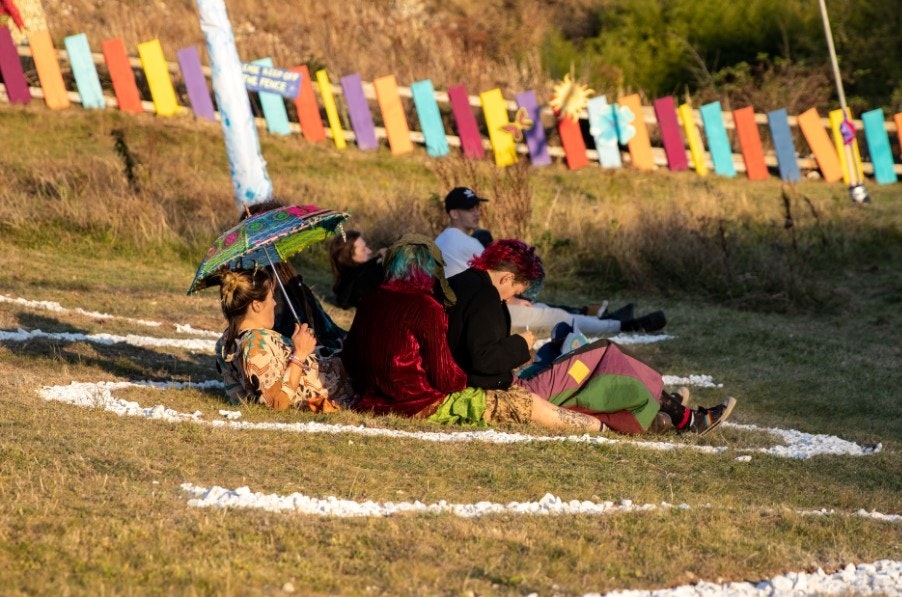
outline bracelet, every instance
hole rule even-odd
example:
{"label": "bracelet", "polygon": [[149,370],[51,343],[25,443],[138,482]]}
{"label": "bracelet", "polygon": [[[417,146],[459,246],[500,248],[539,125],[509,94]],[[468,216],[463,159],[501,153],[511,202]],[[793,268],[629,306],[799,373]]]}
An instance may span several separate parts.
{"label": "bracelet", "polygon": [[293,354],[288,356],[289,363],[295,363],[305,371],[309,371],[309,366],[300,359]]}

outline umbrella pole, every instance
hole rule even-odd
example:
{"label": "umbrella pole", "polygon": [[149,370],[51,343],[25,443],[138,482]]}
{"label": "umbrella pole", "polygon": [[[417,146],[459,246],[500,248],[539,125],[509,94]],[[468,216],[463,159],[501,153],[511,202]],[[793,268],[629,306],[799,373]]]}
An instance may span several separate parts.
{"label": "umbrella pole", "polygon": [[300,320],[292,304],[289,296],[281,279],[269,254],[269,248],[268,246],[264,252],[271,267],[275,278],[282,292],[286,302],[296,322],[300,324]]}

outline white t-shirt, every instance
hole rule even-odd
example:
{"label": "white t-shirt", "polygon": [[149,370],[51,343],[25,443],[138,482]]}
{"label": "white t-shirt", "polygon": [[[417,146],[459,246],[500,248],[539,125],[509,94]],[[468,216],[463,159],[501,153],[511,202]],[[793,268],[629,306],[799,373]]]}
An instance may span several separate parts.
{"label": "white t-shirt", "polygon": [[448,227],[436,237],[435,242],[441,251],[445,262],[444,272],[446,277],[450,277],[469,268],[468,261],[474,257],[481,254],[484,246],[476,239],[456,227]]}

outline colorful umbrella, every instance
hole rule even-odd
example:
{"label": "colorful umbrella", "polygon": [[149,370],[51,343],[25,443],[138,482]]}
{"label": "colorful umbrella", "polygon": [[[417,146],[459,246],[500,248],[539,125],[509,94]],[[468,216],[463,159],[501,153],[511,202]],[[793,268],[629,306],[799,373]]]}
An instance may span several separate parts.
{"label": "colorful umbrella", "polygon": [[207,287],[220,284],[220,273],[222,269],[250,269],[269,266],[282,262],[306,248],[333,235],[350,214],[310,205],[302,206],[288,206],[268,211],[249,217],[219,236],[210,248],[201,264],[187,293],[192,293]]}

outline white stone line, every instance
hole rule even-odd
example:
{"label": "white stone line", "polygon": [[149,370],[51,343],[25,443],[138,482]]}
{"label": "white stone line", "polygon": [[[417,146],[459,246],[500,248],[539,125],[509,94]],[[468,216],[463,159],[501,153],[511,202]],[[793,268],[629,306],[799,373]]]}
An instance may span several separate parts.
{"label": "white stone line", "polygon": [[697,374],[691,374],[687,376],[662,375],[665,386],[675,387],[680,386],[692,386],[708,388],[722,388],[724,384],[716,383],[711,375]]}
{"label": "white stone line", "polygon": [[[51,301],[34,301],[21,298],[15,298],[5,295],[0,295],[0,303],[10,303],[33,309],[44,310],[59,313],[74,313],[97,319],[109,320],[114,319],[125,321],[148,327],[162,327],[160,322],[137,319],[92,311],[88,311],[80,308],[65,308],[59,303]],[[218,338],[222,332],[209,331],[197,329],[187,324],[175,324],[175,331],[188,334]]]}
{"label": "white stone line", "polygon": [[606,593],[586,593],[582,597],[797,597],[839,595],[902,597],[902,561],[880,560],[872,563],[848,564],[836,573],[827,574],[820,567],[814,573],[792,572],[755,583],[746,582],[714,583],[702,581],[694,585],[684,585],[672,588],[645,590],[625,590]]}
{"label": "white stone line", "polygon": [[779,436],[785,441],[787,445],[775,445],[770,447],[747,450],[783,457],[798,457],[792,453],[801,445],[814,449],[820,454],[847,455],[854,455],[858,456],[872,454],[882,450],[882,444],[862,445],[833,436],[826,435],[810,434],[791,429],[763,428],[755,425],[724,422],[723,426],[740,430],[755,431],[765,431]]}
{"label": "white stone line", "polygon": [[[246,486],[232,490],[218,486],[207,488],[185,483],[180,488],[194,497],[188,499],[188,505],[193,507],[238,508],[250,508],[276,512],[293,512],[311,515],[343,517],[383,517],[403,513],[416,513],[427,514],[448,513],[461,517],[470,518],[494,514],[553,515],[573,515],[586,514],[595,515],[653,510],[659,507],[668,508],[673,506],[667,503],[638,505],[629,500],[623,500],[618,504],[608,500],[600,503],[588,501],[572,500],[565,502],[560,498],[549,493],[536,502],[511,502],[504,504],[485,501],[474,503],[449,503],[443,500],[430,504],[419,502],[376,502],[369,500],[362,502],[337,498],[333,496],[320,499],[307,496],[297,492],[288,495],[268,494],[253,492]],[[679,508],[689,508],[685,504]]]}
{"label": "white stone line", "polygon": [[[341,517],[380,517],[403,513],[449,513],[463,517],[476,517],[500,513],[532,515],[593,515],[628,512],[645,512],[659,508],[691,509],[688,504],[682,503],[676,506],[667,502],[656,504],[635,504],[633,500],[623,499],[617,504],[612,501],[594,502],[586,500],[571,500],[566,502],[550,493],[546,493],[540,500],[529,502],[511,502],[504,504],[484,501],[475,503],[448,503],[445,499],[429,505],[421,502],[376,502],[369,500],[362,502],[329,496],[325,498],[315,498],[296,492],[287,495],[256,493],[246,486],[230,489],[217,486],[207,488],[189,483],[182,483],[181,489],[192,496],[188,501],[188,505],[193,507],[250,508],[276,512],[288,511],[306,514]],[[902,522],[902,516],[870,512],[861,509],[854,513],[838,513],[834,510],[798,510],[799,515],[838,516],[861,516],[887,522]]]}
{"label": "white stone line", "polygon": [[650,344],[668,340],[674,339],[674,336],[663,334],[622,333],[608,338],[611,341],[623,345],[629,345]]}
{"label": "white stone line", "polygon": [[57,332],[50,333],[39,330],[26,330],[19,328],[16,332],[0,331],[0,342],[23,342],[37,338],[41,338],[66,342],[77,342],[82,341],[96,344],[109,345],[120,343],[138,347],[159,347],[182,348],[197,352],[214,353],[215,341],[198,339],[175,339],[141,336],[130,334],[125,336],[108,334],[92,334]]}
{"label": "white stone line", "polygon": [[[856,516],[868,518],[872,518],[876,520],[888,522],[898,522],[902,521],[902,515],[886,514],[874,511],[869,511],[864,509],[860,509],[853,514]],[[798,513],[802,515],[823,516],[828,516],[837,514],[834,509],[826,509],[814,510],[808,510],[798,511]]]}
{"label": "white stone line", "polygon": [[[500,444],[563,441],[599,445],[627,444],[646,449],[663,450],[686,449],[712,454],[724,453],[729,448],[717,446],[706,446],[656,441],[642,441],[607,437],[602,435],[536,436],[520,433],[510,433],[493,430],[446,432],[414,432],[373,427],[313,422],[283,423],[268,422],[256,423],[235,420],[230,410],[219,414],[227,420],[204,420],[200,410],[190,414],[175,411],[159,404],[149,408],[142,407],[136,402],[119,399],[112,396],[115,390],[131,387],[141,387],[158,389],[209,388],[221,388],[223,382],[213,380],[201,383],[137,382],[73,382],[66,386],[46,386],[38,392],[44,399],[63,402],[89,408],[101,408],[122,416],[139,416],[176,422],[184,421],[239,430],[274,430],[302,433],[325,433],[336,434],[349,433],[373,437],[408,438],[442,443],[475,441]],[[775,456],[805,459],[824,453],[834,454],[841,453],[840,447],[844,447],[849,455],[859,456],[876,453],[882,449],[880,445],[868,448],[831,436],[818,436],[793,432],[784,434],[788,441],[802,442],[769,453]],[[785,430],[761,428],[761,430],[779,434]],[[750,459],[742,456],[736,460],[743,462]]]}

